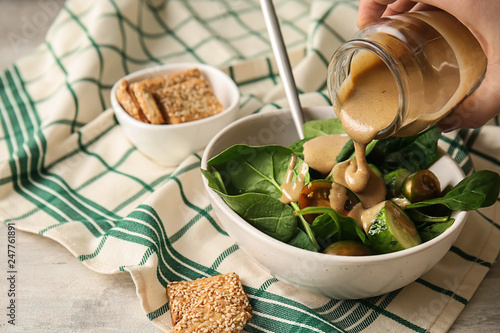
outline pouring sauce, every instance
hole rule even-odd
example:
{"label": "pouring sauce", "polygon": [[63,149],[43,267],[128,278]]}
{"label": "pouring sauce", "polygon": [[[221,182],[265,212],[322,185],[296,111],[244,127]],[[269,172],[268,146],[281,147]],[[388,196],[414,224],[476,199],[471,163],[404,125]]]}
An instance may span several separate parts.
{"label": "pouring sauce", "polygon": [[377,177],[370,177],[370,168],[366,160],[366,147],[377,135],[394,121],[398,111],[398,99],[399,95],[396,83],[392,74],[389,69],[378,57],[366,51],[362,57],[357,58],[357,66],[353,66],[351,75],[346,81],[340,91],[339,100],[342,107],[337,113],[348,136],[353,139],[355,150],[355,159],[344,168],[337,171],[334,177],[359,196],[365,191],[371,179],[376,179]]}
{"label": "pouring sauce", "polygon": [[[354,141],[355,158],[336,164],[336,157],[348,139],[344,136],[336,135],[315,138],[304,144],[304,158],[307,165],[323,174],[331,174],[336,182],[354,192],[361,202],[350,213],[366,231],[369,226],[370,216],[386,198],[386,189],[383,180],[371,169],[366,160],[366,146],[375,139],[382,139],[392,136],[411,136],[425,131],[445,116],[480,84],[486,69],[486,58],[481,47],[470,31],[451,15],[441,11],[417,12],[394,16],[385,23],[370,27],[358,37],[375,48],[342,48],[332,59],[329,69],[329,84],[336,87],[331,93],[334,110],[348,137]],[[341,210],[347,191],[336,191],[332,185],[330,207]],[[380,56],[387,51],[391,56]]]}
{"label": "pouring sauce", "polygon": [[[334,109],[346,132],[355,143],[355,152],[357,163],[357,169],[347,170],[346,181],[354,192],[363,192],[367,182],[365,150],[367,144],[376,138],[381,139],[390,136],[410,136],[415,135],[431,127],[447,114],[477,86],[485,72],[486,60],[483,50],[468,29],[449,14],[439,11],[419,12],[394,16],[393,28],[400,31],[403,42],[395,43],[394,36],[387,34],[385,28],[375,29],[369,38],[387,47],[404,66],[403,77],[396,80],[396,75],[380,57],[371,51],[361,49],[353,56],[349,66],[349,74],[335,93]],[[415,27],[419,29],[420,38],[424,41],[414,45]]]}

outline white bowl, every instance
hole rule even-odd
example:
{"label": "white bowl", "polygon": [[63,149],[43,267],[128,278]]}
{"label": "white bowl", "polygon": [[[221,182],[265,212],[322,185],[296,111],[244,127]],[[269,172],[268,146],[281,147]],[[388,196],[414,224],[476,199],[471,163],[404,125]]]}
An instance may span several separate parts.
{"label": "white bowl", "polygon": [[[240,217],[209,187],[205,178],[202,177],[213,207],[221,224],[242,250],[246,253],[265,270],[278,279],[315,294],[340,299],[355,299],[371,297],[387,293],[405,286],[414,281],[434,266],[448,251],[458,236],[465,223],[467,212],[454,212],[452,216],[456,219],[453,225],[441,235],[416,247],[393,253],[368,256],[337,256],[307,251],[278,241],[255,228]],[[289,109],[253,115],[240,119],[224,129],[209,143],[203,155],[201,167],[206,170],[208,160],[234,144],[244,143],[254,145],[278,144],[286,146],[298,139]],[[465,176],[462,171],[448,155],[443,154],[435,164],[430,168],[439,178],[442,186],[455,185]],[[334,118],[332,107],[313,107],[305,109],[306,120]]]}
{"label": "white bowl", "polygon": [[175,63],[144,69],[123,77],[130,83],[153,77],[172,74],[196,67],[202,72],[209,81],[215,94],[225,109],[219,114],[195,121],[173,125],[167,124],[163,125],[144,123],[133,118],[122,108],[116,98],[116,88],[121,79],[116,82],[111,91],[111,103],[118,121],[129,139],[135,147],[145,155],[162,165],[171,166],[177,165],[191,154],[204,148],[213,137],[218,132],[237,118],[240,94],[235,82],[222,71],[214,67],[199,63]]}

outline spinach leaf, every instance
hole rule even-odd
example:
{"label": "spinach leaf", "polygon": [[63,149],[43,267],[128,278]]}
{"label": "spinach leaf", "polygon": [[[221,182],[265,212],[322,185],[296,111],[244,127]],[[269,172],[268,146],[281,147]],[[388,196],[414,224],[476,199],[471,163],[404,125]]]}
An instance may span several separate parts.
{"label": "spinach leaf", "polygon": [[338,134],[346,133],[345,132],[342,126],[340,119],[336,118],[331,118],[323,120],[314,120],[306,122],[303,126],[304,136],[306,138],[312,138],[323,135]]}
{"label": "spinach leaf", "polygon": [[312,214],[322,214],[315,219],[311,226],[315,235],[324,241],[332,239],[332,241],[347,240],[354,240],[361,241],[365,244],[369,243],[365,233],[359,226],[355,219],[341,215],[331,208],[318,206],[314,207],[308,207],[294,213],[297,215]]}
{"label": "spinach leaf", "polygon": [[294,214],[298,216],[301,223],[301,230],[303,230],[308,237],[312,245],[315,246],[316,250],[320,250],[320,246],[317,241],[316,236],[310,225],[301,214],[296,213],[300,211],[299,203],[293,202],[289,203],[294,210]]}
{"label": "spinach leaf", "polygon": [[292,150],[294,154],[296,154],[299,158],[304,159],[304,155],[303,152],[304,148],[303,147],[304,143],[312,139],[313,138],[306,138],[296,141],[289,146],[289,150],[290,148]]}
{"label": "spinach leaf", "polygon": [[[215,168],[220,174],[228,194],[235,195],[246,193],[260,193],[269,195],[280,200],[282,193],[280,187],[285,181],[289,163],[294,152],[288,148],[276,145],[257,147],[239,144],[231,147],[208,161],[207,165]],[[303,163],[302,159],[298,158],[294,167],[292,181],[295,182],[300,172]],[[308,171],[304,179],[306,183],[310,180]]]}
{"label": "spinach leaf", "polygon": [[[426,227],[435,223],[444,223],[449,221],[452,211],[445,206],[439,205],[438,209],[430,215],[430,213],[426,211],[426,212],[421,211],[421,209],[411,209],[405,210],[405,212],[414,224],[417,229],[422,229]],[[440,214],[445,212],[447,214]]]}
{"label": "spinach leaf", "polygon": [[409,137],[391,137],[378,141],[376,147],[385,152],[384,158],[379,167],[385,172],[403,168],[410,170],[411,172],[415,172],[419,170],[426,169],[438,158],[438,141],[441,135],[441,131],[435,126],[418,135]]}
{"label": "spinach leaf", "polygon": [[315,252],[317,252],[317,248],[316,247],[311,241],[309,237],[305,232],[300,229],[299,228],[297,234],[287,243],[290,245],[307,250]]}
{"label": "spinach leaf", "polygon": [[329,214],[323,213],[315,218],[312,224],[312,227],[315,233],[321,240],[333,242],[342,239],[341,232],[341,228],[339,219],[333,218]]}
{"label": "spinach leaf", "polygon": [[[355,152],[354,143],[352,139],[350,139],[344,146],[338,156],[337,154],[336,162],[339,163],[351,158],[355,157]],[[375,147],[378,141],[379,140],[373,140],[366,146],[365,150],[367,157],[370,153]]]}
{"label": "spinach leaf", "polygon": [[355,152],[354,143],[352,139],[350,139],[344,146],[340,153],[337,155],[336,162],[339,163],[351,158]]}
{"label": "spinach leaf", "polygon": [[448,221],[449,222],[439,223],[435,223],[428,226],[419,231],[420,236],[422,240],[422,242],[426,242],[438,236],[444,232],[453,224],[455,220],[453,218]]}
{"label": "spinach leaf", "polygon": [[283,242],[289,242],[296,234],[299,230],[297,226],[297,218],[293,213],[293,208],[268,195],[257,193],[249,193],[233,196],[224,194],[220,192],[216,191],[228,205],[233,210],[244,219],[259,230],[274,238]]}
{"label": "spinach leaf", "polygon": [[404,209],[409,209],[441,204],[452,210],[463,210],[465,211],[478,209],[482,207],[487,207],[493,205],[496,201],[498,197],[500,189],[500,176],[495,172],[487,170],[480,170],[465,178],[444,196],[440,198],[436,198],[407,205]]}
{"label": "spinach leaf", "polygon": [[219,172],[216,170],[209,171],[204,169],[200,169],[203,176],[207,179],[209,187],[215,190],[224,194],[227,194],[223,181]]}

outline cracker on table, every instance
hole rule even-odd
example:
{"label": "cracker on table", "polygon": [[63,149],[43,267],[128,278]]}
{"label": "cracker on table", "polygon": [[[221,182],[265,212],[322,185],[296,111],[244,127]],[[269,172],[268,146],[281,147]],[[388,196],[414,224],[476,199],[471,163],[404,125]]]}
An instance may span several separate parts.
{"label": "cracker on table", "polygon": [[167,285],[166,291],[170,309],[172,324],[175,325],[203,298],[208,291],[216,290],[232,299],[231,304],[238,305],[245,311],[249,313],[253,310],[249,303],[248,298],[245,293],[238,275],[234,272],[221,275],[189,281],[172,282]]}
{"label": "cracker on table", "polygon": [[222,112],[224,108],[215,95],[208,81],[203,78],[193,78],[184,82],[162,89],[155,91],[155,96],[165,117],[167,123],[176,124],[202,119]]}
{"label": "cracker on table", "polygon": [[146,117],[151,124],[164,124],[165,122],[164,118],[159,108],[153,95],[143,80],[142,81],[131,84],[131,89],[133,92],[138,103]]}
{"label": "cracker on table", "polygon": [[123,78],[119,83],[116,89],[116,97],[119,103],[126,112],[131,116],[137,120],[145,122],[148,122],[137,101],[134,95],[131,91],[128,81]]}
{"label": "cracker on table", "polygon": [[205,332],[216,333],[229,332],[236,333],[241,332],[252,317],[251,313],[242,305],[239,299],[228,293],[223,290],[215,289],[209,289],[203,294],[192,308],[188,312],[184,314],[182,318],[173,328],[170,332],[182,332],[186,333],[195,332]]}

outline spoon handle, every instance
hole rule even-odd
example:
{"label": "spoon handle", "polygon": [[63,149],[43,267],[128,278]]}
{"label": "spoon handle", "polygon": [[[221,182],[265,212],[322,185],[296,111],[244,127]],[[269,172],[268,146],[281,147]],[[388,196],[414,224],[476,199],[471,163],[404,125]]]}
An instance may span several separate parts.
{"label": "spoon handle", "polygon": [[300,139],[304,138],[302,126],[304,123],[304,117],[293,75],[291,67],[278,20],[272,0],[261,0],[261,5],[270,39],[272,47],[276,60],[280,75],[282,79],[287,97],[291,110],[296,129]]}

